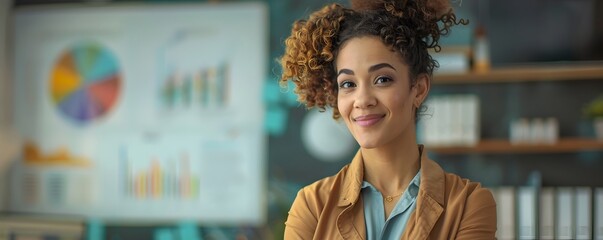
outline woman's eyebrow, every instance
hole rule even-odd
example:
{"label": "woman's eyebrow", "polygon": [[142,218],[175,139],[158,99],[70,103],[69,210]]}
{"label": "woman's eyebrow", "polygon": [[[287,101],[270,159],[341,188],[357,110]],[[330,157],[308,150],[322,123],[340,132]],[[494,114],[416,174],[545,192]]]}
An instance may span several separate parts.
{"label": "woman's eyebrow", "polygon": [[[378,70],[382,68],[390,68],[394,70],[396,70],[393,66],[387,63],[380,63],[369,67],[369,72],[373,72]],[[353,71],[349,69],[341,69],[340,71],[339,69],[337,76],[342,75],[340,74],[354,75],[354,71]]]}
{"label": "woman's eyebrow", "polygon": [[338,77],[341,74],[354,75],[354,72],[352,70],[348,69],[343,69],[339,70],[339,71],[337,75]]}
{"label": "woman's eyebrow", "polygon": [[368,71],[371,72],[373,72],[382,68],[390,68],[394,70],[396,70],[393,66],[387,63],[381,63],[374,65],[370,67]]}

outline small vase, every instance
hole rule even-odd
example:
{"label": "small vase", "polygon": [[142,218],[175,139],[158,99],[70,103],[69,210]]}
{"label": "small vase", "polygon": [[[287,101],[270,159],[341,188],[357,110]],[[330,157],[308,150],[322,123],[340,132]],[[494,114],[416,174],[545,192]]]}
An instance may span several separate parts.
{"label": "small vase", "polygon": [[603,141],[603,117],[600,117],[593,120],[593,125],[595,132],[596,137],[599,141]]}

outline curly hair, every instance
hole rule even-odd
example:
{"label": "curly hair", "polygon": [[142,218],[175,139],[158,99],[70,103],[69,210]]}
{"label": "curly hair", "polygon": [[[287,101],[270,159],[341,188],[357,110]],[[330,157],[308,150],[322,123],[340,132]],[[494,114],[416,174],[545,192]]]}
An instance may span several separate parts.
{"label": "curly hair", "polygon": [[347,8],[338,4],[330,4],[311,14],[308,19],[299,20],[294,23],[290,35],[285,42],[285,54],[281,57],[282,74],[279,80],[282,86],[291,80],[296,86],[295,92],[298,96],[298,101],[305,104],[307,108],[318,107],[321,111],[325,111],[327,106],[333,108],[333,118],[337,120],[340,116],[337,106],[337,90],[335,67],[335,60],[340,47],[347,41],[353,38],[365,36],[379,36],[384,43],[400,53],[408,67],[412,86],[416,83],[416,77],[421,74],[432,76],[434,69],[438,67],[438,63],[429,55],[428,49],[432,48],[436,51],[440,50],[439,40],[441,36],[448,34],[452,26],[460,24],[468,24],[464,19],[457,21],[456,16],[445,0],[351,0],[352,8]]}

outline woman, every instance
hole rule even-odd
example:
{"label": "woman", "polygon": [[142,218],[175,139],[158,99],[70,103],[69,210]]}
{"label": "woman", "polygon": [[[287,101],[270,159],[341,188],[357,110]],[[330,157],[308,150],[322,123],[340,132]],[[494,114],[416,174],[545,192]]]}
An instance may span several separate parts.
{"label": "woman", "polygon": [[334,119],[342,119],[360,146],[355,158],[337,174],[318,181],[300,190],[290,210],[285,229],[285,239],[494,239],[496,228],[496,205],[490,192],[478,184],[443,171],[439,165],[428,158],[422,145],[416,144],[416,116],[429,92],[432,73],[437,64],[428,53],[429,47],[439,50],[438,37],[447,33],[452,26],[460,24],[447,2],[428,0],[360,0],[352,2],[351,10],[335,3],[312,14],[308,20],[299,20],[293,26],[291,35],[286,41],[286,52],[281,61],[283,71],[281,82],[293,81],[300,101],[308,107],[332,108]]}

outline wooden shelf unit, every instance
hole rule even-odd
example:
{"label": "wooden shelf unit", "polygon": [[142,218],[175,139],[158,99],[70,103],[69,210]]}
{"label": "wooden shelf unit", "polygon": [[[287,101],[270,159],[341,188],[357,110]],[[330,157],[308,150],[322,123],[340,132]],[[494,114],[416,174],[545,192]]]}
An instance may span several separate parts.
{"label": "wooden shelf unit", "polygon": [[546,154],[547,153],[566,153],[586,151],[603,151],[603,141],[594,139],[574,138],[563,138],[552,144],[532,144],[528,143],[520,144],[513,144],[507,140],[493,139],[482,140],[475,146],[466,147],[454,146],[449,147],[441,146],[426,146],[427,150],[438,154],[507,154],[530,153]]}
{"label": "wooden shelf unit", "polygon": [[[500,68],[495,68],[487,72],[472,72],[453,74],[434,74],[433,79],[433,84],[478,84],[523,82],[546,81],[596,80],[603,80],[603,62],[583,62],[581,63],[560,63],[529,65]],[[535,154],[558,153],[566,153],[586,151],[603,151],[603,141],[594,139],[578,138],[562,138],[553,144],[512,144],[508,139],[484,139],[474,146],[426,146],[428,151],[440,154],[509,154],[526,153]]]}
{"label": "wooden shelf unit", "polygon": [[579,80],[603,80],[603,63],[595,63],[588,64],[557,64],[530,66],[522,66],[503,68],[495,68],[487,72],[473,72],[453,74],[434,74],[433,79],[433,84],[481,84],[490,83],[513,82],[544,81]]}

